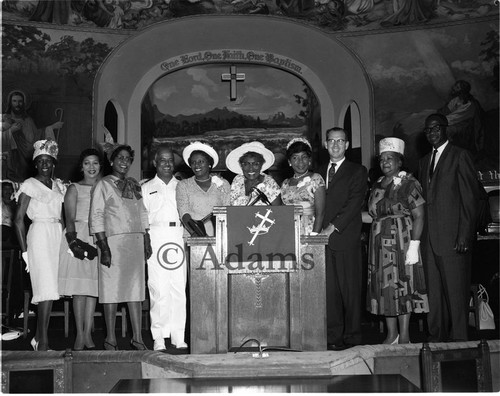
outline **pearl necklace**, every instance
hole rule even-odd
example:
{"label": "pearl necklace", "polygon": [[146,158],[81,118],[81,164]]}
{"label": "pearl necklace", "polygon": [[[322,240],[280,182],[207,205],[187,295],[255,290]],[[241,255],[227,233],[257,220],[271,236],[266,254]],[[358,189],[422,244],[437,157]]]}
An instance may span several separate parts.
{"label": "pearl necklace", "polygon": [[303,174],[298,176],[295,174],[293,176],[294,179],[299,179],[303,177],[309,173],[308,171],[304,173]]}

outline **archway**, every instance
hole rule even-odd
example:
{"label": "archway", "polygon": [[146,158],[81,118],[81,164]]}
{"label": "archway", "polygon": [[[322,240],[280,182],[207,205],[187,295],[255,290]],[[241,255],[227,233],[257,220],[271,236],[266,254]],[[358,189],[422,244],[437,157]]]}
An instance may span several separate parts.
{"label": "archway", "polygon": [[[323,140],[325,130],[333,126],[343,126],[342,109],[354,101],[359,111],[359,131],[362,163],[368,167],[372,153],[372,101],[371,88],[367,75],[358,60],[332,36],[318,29],[277,17],[236,15],[232,16],[202,16],[183,18],[154,25],[136,34],[116,48],[107,58],[97,75],[94,90],[94,118],[93,132],[97,141],[102,141],[104,137],[105,106],[111,101],[123,117],[118,117],[117,130],[118,141],[125,142],[135,148],[141,147],[141,103],[150,86],[165,74],[191,65],[235,62],[267,65],[293,73],[305,81],[314,92],[320,104]],[[140,177],[140,161],[134,161],[130,175]]]}

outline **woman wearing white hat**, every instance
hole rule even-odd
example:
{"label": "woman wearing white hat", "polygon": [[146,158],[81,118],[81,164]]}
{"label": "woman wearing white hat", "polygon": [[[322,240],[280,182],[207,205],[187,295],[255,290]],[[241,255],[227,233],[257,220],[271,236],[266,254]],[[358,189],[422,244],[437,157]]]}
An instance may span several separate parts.
{"label": "woman wearing white hat", "polygon": [[[46,140],[39,140],[33,145],[34,149],[33,160],[37,171],[37,175],[24,181],[16,194],[18,208],[15,219],[16,232],[22,253],[22,257],[26,265],[26,269],[30,274],[33,294],[32,303],[38,305],[37,314],[37,329],[31,344],[34,350],[45,351],[49,349],[47,332],[53,300],[59,300],[58,285],[59,255],[55,252],[59,251],[62,234],[62,205],[66,188],[59,180],[52,180],[52,174],[57,161],[58,147],[56,141]],[[32,222],[26,234],[24,218],[26,213]]]}
{"label": "woman wearing white hat", "polygon": [[368,272],[367,308],[372,314],[385,316],[388,332],[384,344],[410,343],[409,322],[411,312],[419,313],[428,312],[428,301],[419,246],[424,220],[424,201],[420,184],[411,174],[401,171],[404,153],[404,142],[397,138],[385,138],[379,142],[380,164],[383,175],[377,181],[372,188],[368,204],[369,213],[373,219],[371,230],[369,247]]}
{"label": "woman wearing white hat", "polygon": [[214,206],[225,206],[229,205],[229,199],[230,187],[228,181],[218,176],[210,174],[211,170],[218,164],[218,155],[214,149],[207,144],[199,142],[193,142],[183,150],[183,158],[186,164],[192,169],[194,176],[179,182],[176,191],[176,198],[179,215],[187,230],[193,235],[195,235],[194,224],[193,220],[202,220],[206,234],[210,236],[214,236],[214,230],[213,225],[209,218]]}
{"label": "woman wearing white hat", "polygon": [[260,142],[255,141],[243,144],[230,152],[226,158],[226,165],[229,170],[237,174],[231,185],[231,205],[236,206],[259,205],[281,205],[280,191],[280,187],[272,177],[262,172],[268,169],[273,165],[275,158],[273,153],[269,150]]}

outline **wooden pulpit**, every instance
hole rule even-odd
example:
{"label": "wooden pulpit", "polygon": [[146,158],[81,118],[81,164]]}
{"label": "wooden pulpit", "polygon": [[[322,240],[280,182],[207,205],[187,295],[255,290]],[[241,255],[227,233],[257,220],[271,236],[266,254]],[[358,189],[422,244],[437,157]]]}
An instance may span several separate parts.
{"label": "wooden pulpit", "polygon": [[326,332],[325,247],[329,238],[322,235],[314,236],[300,235],[300,218],[302,206],[250,206],[246,207],[215,207],[214,212],[216,219],[216,237],[189,238],[190,257],[189,276],[190,298],[190,348],[192,354],[226,353],[238,348],[249,339],[258,340],[263,347],[307,351],[327,350]]}

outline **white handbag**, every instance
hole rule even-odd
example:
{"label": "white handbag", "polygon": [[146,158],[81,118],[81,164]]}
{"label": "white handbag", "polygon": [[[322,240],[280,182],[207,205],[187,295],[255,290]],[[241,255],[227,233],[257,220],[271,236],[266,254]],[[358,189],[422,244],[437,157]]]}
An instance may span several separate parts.
{"label": "white handbag", "polygon": [[[494,315],[489,305],[489,297],[487,292],[485,288],[479,283],[478,296],[479,310],[478,308],[480,330],[490,330],[495,329]],[[475,312],[469,312],[469,325],[476,328]],[[472,308],[474,300],[472,296],[469,304]]]}

